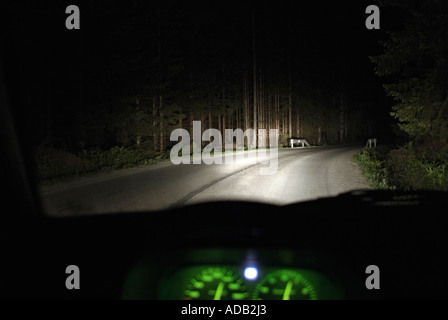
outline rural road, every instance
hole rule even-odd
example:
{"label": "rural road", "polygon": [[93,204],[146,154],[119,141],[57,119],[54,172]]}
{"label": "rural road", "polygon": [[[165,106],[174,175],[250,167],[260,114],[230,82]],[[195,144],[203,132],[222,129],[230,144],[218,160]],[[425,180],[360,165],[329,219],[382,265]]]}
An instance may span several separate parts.
{"label": "rural road", "polygon": [[226,200],[247,200],[281,205],[331,196],[358,189],[370,189],[358,166],[352,160],[352,156],[360,151],[360,147],[322,147],[283,149],[278,151],[278,163],[276,172],[271,175],[260,175],[260,168],[266,168],[275,164],[269,157],[259,159],[257,164],[241,161],[236,164],[184,164],[174,165],[170,161],[153,165],[121,170],[90,177],[84,177],[74,181],[41,187],[40,191],[43,210],[51,216],[70,216],[95,213],[109,213],[157,210],[207,201]]}

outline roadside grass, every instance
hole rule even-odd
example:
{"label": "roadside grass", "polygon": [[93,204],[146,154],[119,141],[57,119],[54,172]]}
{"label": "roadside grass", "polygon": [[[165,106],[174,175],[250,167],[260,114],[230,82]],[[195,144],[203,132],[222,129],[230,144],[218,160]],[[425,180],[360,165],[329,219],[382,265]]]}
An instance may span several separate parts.
{"label": "roadside grass", "polygon": [[[91,176],[95,174],[102,173],[144,165],[150,165],[170,160],[170,149],[163,152],[157,152],[140,149],[134,149],[116,146],[108,150],[95,149],[83,150],[76,154],[63,150],[52,147],[47,147],[39,146],[35,153],[35,170],[37,182],[41,185],[47,185],[60,182],[67,182],[80,177]],[[246,147],[243,149],[222,151],[222,155],[230,153],[236,153],[254,150]],[[213,156],[215,152],[211,151],[209,155]],[[189,158],[193,159],[192,151]],[[283,149],[283,146],[279,146],[278,149]],[[178,155],[181,156],[181,150]],[[194,150],[191,146],[190,150]]]}
{"label": "roadside grass", "polygon": [[74,154],[64,150],[56,149],[52,147],[39,147],[35,153],[35,166],[36,178],[39,184],[46,185],[58,182],[69,181],[75,178],[85,176],[143,165],[148,165],[169,160],[169,152],[151,152],[143,150],[120,147],[114,147],[108,150],[93,149],[89,150],[83,150],[77,154]]}
{"label": "roadside grass", "polygon": [[421,190],[448,191],[448,154],[444,152],[437,153],[424,151],[415,149],[412,143],[399,148],[391,146],[380,146],[376,148],[365,148],[352,158],[359,166],[373,189],[400,190],[406,191]]}

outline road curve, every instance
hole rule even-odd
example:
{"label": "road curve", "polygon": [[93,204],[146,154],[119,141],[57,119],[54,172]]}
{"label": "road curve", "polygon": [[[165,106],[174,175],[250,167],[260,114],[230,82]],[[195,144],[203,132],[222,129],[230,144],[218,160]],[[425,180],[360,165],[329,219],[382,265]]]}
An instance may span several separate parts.
{"label": "road curve", "polygon": [[260,168],[269,166],[269,162],[253,164],[246,161],[238,164],[186,164],[174,165],[169,162],[123,170],[80,179],[76,181],[41,187],[40,192],[43,211],[52,216],[69,216],[85,214],[160,210],[173,207],[209,201],[224,200],[247,200],[281,205],[335,195],[353,190],[370,188],[357,166],[352,160],[352,156],[359,151],[360,147],[315,147],[278,150],[278,170],[272,175],[260,175]]}

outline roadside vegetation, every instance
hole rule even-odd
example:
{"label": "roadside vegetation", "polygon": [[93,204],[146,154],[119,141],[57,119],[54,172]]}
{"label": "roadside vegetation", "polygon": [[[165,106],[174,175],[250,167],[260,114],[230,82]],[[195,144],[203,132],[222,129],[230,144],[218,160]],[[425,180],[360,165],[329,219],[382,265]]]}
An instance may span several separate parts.
{"label": "roadside vegetation", "polygon": [[[116,146],[108,150],[94,149],[83,149],[76,154],[65,150],[47,146],[41,146],[35,151],[36,178],[39,183],[44,185],[59,182],[71,180],[78,177],[87,176],[98,173],[102,173],[144,165],[149,165],[170,160],[170,150],[168,149],[162,152],[157,152],[140,148],[132,148]],[[248,151],[247,146],[242,150],[233,150],[232,152]],[[279,145],[277,149],[283,149],[284,145]],[[178,156],[182,156],[181,150]],[[214,154],[213,150],[210,154]],[[190,150],[193,150],[192,145]]]}
{"label": "roadside vegetation", "polygon": [[372,187],[403,190],[448,190],[448,48],[445,43],[448,36],[448,25],[439,13],[448,11],[447,1],[429,0],[415,2],[400,0],[393,0],[388,5],[400,9],[405,19],[402,30],[389,32],[387,40],[383,42],[383,53],[370,59],[375,65],[376,74],[384,80],[384,90],[397,103],[392,107],[391,114],[397,121],[398,127],[406,138],[400,147],[379,147],[375,149],[364,149],[355,159],[362,168]]}
{"label": "roadside vegetation", "polygon": [[39,183],[44,184],[70,180],[77,177],[104,172],[144,165],[154,164],[169,159],[169,152],[153,152],[141,149],[134,149],[116,146],[108,150],[95,149],[87,150],[83,149],[77,154],[51,147],[40,147],[36,150],[35,157],[37,179]]}
{"label": "roadside vegetation", "polygon": [[359,154],[354,156],[354,161],[359,165],[371,186],[375,189],[402,190],[404,191],[423,190],[448,191],[448,159],[447,146],[434,148],[415,147],[413,143],[410,143],[405,146],[397,148],[390,146],[380,146],[377,148],[365,148]]}

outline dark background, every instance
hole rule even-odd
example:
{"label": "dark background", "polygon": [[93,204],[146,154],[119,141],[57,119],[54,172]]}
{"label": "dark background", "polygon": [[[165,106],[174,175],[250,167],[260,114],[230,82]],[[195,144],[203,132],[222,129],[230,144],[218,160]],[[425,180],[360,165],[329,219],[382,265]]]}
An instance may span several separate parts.
{"label": "dark background", "polygon": [[[220,99],[218,87],[225,87],[234,101],[240,102],[243,71],[247,67],[249,87],[252,91],[252,13],[255,23],[257,65],[265,86],[275,85],[288,92],[288,77],[291,73],[293,91],[298,100],[293,99],[293,108],[310,109],[308,119],[304,116],[303,121],[314,134],[318,125],[334,137],[327,140],[340,140],[334,128],[338,127],[341,93],[347,100],[348,111],[349,140],[365,143],[365,139],[375,136],[384,140],[393,138],[392,119],[389,114],[392,99],[386,97],[379,78],[374,73],[374,66],[368,57],[380,54],[382,49],[378,41],[385,37],[387,31],[399,29],[402,19],[399,11],[389,7],[381,8],[381,30],[366,30],[365,25],[365,9],[372,1],[340,2],[266,1],[152,1],[76,2],[80,9],[81,30],[69,30],[65,29],[65,7],[73,3],[42,1],[38,3],[10,3],[6,5],[7,25],[3,28],[7,81],[15,94],[10,97],[22,138],[34,146],[44,143],[75,152],[83,148],[99,147],[105,149],[118,145],[132,146],[135,142],[131,136],[123,141],[120,137],[121,129],[118,119],[129,118],[129,100],[138,95],[150,108],[152,97],[163,93],[165,103],[165,132],[179,125],[177,119],[184,114],[184,127],[190,120],[190,111],[197,120],[198,101],[195,97],[203,95]],[[213,109],[214,115],[226,114],[235,104],[227,102],[222,110]],[[322,116],[330,118],[322,124],[315,119]],[[182,112],[170,109],[183,106]],[[147,123],[151,126],[149,109]],[[148,137],[154,133],[154,129],[147,132]]]}

